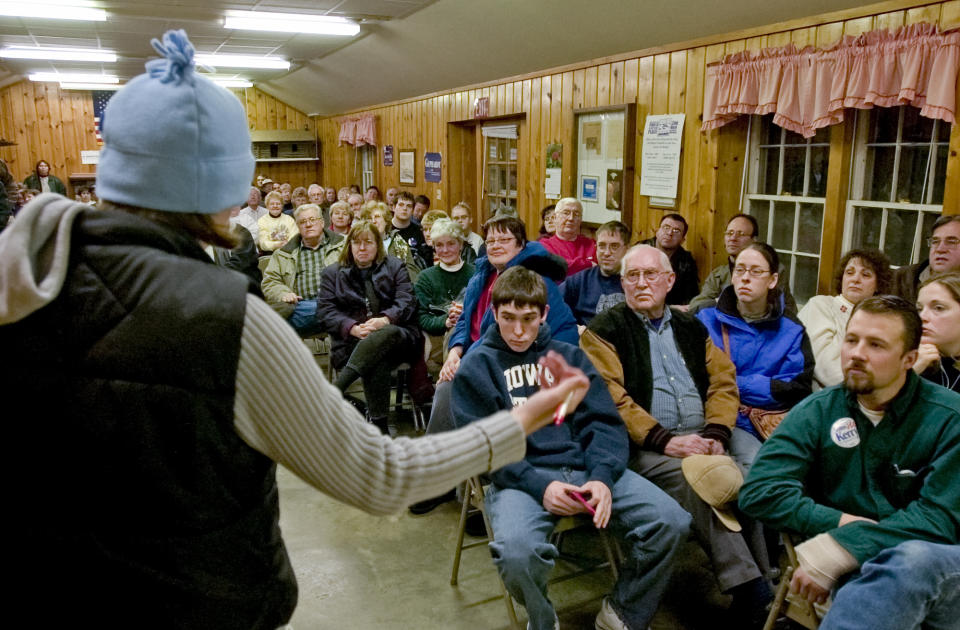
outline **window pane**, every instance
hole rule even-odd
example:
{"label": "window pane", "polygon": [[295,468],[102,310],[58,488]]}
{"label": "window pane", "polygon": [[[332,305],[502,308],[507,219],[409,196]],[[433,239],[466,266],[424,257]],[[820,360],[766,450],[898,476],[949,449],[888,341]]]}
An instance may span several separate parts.
{"label": "window pane", "polygon": [[782,128],[772,123],[772,115],[762,116],[765,133],[761,137],[764,144],[778,145],[781,144],[781,140]]}
{"label": "window pane", "polygon": [[829,158],[829,147],[811,147],[811,158],[810,171],[807,196],[814,197],[825,197],[826,186]]}
{"label": "window pane", "polygon": [[[941,205],[943,203],[944,191],[946,176],[946,169],[948,154],[948,146],[944,145],[938,145],[936,151],[936,160],[933,185],[933,193],[929,203]],[[927,203],[925,199],[920,203]]]}
{"label": "window pane", "polygon": [[792,147],[784,150],[783,193],[802,197],[804,189],[805,164],[807,149],[805,145],[800,147]]}
{"label": "window pane", "polygon": [[925,143],[929,142],[932,136],[934,121],[919,114],[920,109],[913,107],[901,107],[904,113],[901,141],[905,143],[910,142],[918,142]]}
{"label": "window pane", "polygon": [[929,147],[912,147],[906,146],[901,148],[896,201],[903,203],[923,203],[923,195]]}
{"label": "window pane", "polygon": [[795,270],[793,282],[790,287],[796,301],[800,304],[804,303],[817,293],[817,286],[819,266],[819,258],[812,258],[804,256],[795,256],[794,259]]}
{"label": "window pane", "polygon": [[800,134],[787,130],[786,129],[784,143],[787,144],[801,144],[805,145],[807,143],[807,139]]}
{"label": "window pane", "polygon": [[888,209],[884,251],[895,266],[910,264],[918,215],[918,211]]}
{"label": "window pane", "polygon": [[761,162],[760,175],[761,180],[756,189],[758,193],[763,194],[774,195],[778,194],[779,151],[778,147],[777,149],[760,149],[760,158]]}
{"label": "window pane", "polygon": [[775,202],[774,207],[773,232],[771,245],[776,249],[793,249],[793,238],[795,218],[796,204],[787,202]]}
{"label": "window pane", "polygon": [[893,108],[876,108],[870,111],[871,121],[868,143],[882,143],[887,142],[891,143],[896,142],[897,134],[897,129],[899,122],[899,107]]}
{"label": "window pane", "polygon": [[805,252],[819,255],[823,222],[823,206],[819,204],[800,204],[800,224],[798,232],[797,251]]}
{"label": "window pane", "polygon": [[765,200],[750,200],[748,213],[757,219],[759,229],[758,236],[758,240],[766,241],[768,232],[770,208],[770,202]]}
{"label": "window pane", "polygon": [[949,143],[949,139],[951,130],[951,124],[941,120],[936,121],[937,129],[937,142],[945,143]]}
{"label": "window pane", "polygon": [[866,207],[860,207],[854,209],[853,220],[852,248],[879,248],[882,219],[882,210],[878,208]]}
{"label": "window pane", "polygon": [[825,144],[829,143],[830,131],[830,127],[822,127],[824,128],[817,129],[815,135],[811,140],[811,143],[820,144]]}
{"label": "window pane", "polygon": [[872,164],[868,168],[866,174],[867,182],[865,200],[886,202],[891,201],[890,195],[896,149],[892,147],[875,147],[870,150]]}

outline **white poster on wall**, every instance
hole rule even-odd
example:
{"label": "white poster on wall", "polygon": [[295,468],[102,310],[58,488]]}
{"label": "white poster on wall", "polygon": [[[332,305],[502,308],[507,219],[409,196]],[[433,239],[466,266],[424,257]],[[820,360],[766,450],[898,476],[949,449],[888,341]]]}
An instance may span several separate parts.
{"label": "white poster on wall", "polygon": [[663,115],[650,115],[646,117],[643,139],[641,169],[640,195],[675,198],[677,194],[683,127],[685,118],[685,114],[667,114]]}
{"label": "white poster on wall", "polygon": [[624,111],[609,112],[586,113],[578,116],[577,177],[575,195],[582,204],[584,222],[598,224],[621,218],[622,180],[623,175]]}

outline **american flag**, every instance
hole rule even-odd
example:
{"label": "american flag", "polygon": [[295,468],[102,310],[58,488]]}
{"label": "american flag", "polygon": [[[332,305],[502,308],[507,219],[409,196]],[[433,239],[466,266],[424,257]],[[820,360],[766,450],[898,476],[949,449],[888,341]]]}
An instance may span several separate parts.
{"label": "american flag", "polygon": [[94,114],[94,123],[95,133],[98,145],[102,145],[103,141],[101,136],[105,114],[105,110],[110,98],[115,93],[112,91],[92,91]]}

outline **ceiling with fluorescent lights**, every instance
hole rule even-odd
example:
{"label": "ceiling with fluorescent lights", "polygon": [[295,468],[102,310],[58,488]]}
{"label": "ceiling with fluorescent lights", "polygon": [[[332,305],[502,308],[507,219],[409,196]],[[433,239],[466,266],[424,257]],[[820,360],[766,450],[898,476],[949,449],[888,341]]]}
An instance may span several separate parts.
{"label": "ceiling with fluorescent lights", "polygon": [[[290,70],[220,68],[218,76],[242,77],[309,114],[334,114],[395,100],[600,57],[870,4],[864,0],[638,0],[196,0],[89,0],[88,5],[107,10],[107,22],[85,22],[50,19],[0,17],[0,46],[48,46],[113,49],[120,57],[116,64],[0,59],[0,85],[16,81],[32,72],[90,72],[119,75],[123,81],[143,72],[143,63],[154,54],[149,41],[171,28],[184,28],[199,52],[281,56],[291,61]],[[360,35],[351,37],[223,29],[223,18],[228,10],[299,12],[352,18],[360,24]]]}

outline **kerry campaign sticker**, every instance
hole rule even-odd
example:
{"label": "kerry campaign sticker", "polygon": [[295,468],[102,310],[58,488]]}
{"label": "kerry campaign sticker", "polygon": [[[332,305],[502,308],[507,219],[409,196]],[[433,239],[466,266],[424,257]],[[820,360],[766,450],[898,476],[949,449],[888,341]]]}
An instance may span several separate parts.
{"label": "kerry campaign sticker", "polygon": [[855,422],[852,418],[846,417],[836,420],[832,425],[830,431],[830,437],[835,444],[843,448],[853,448],[860,444],[860,439]]}

